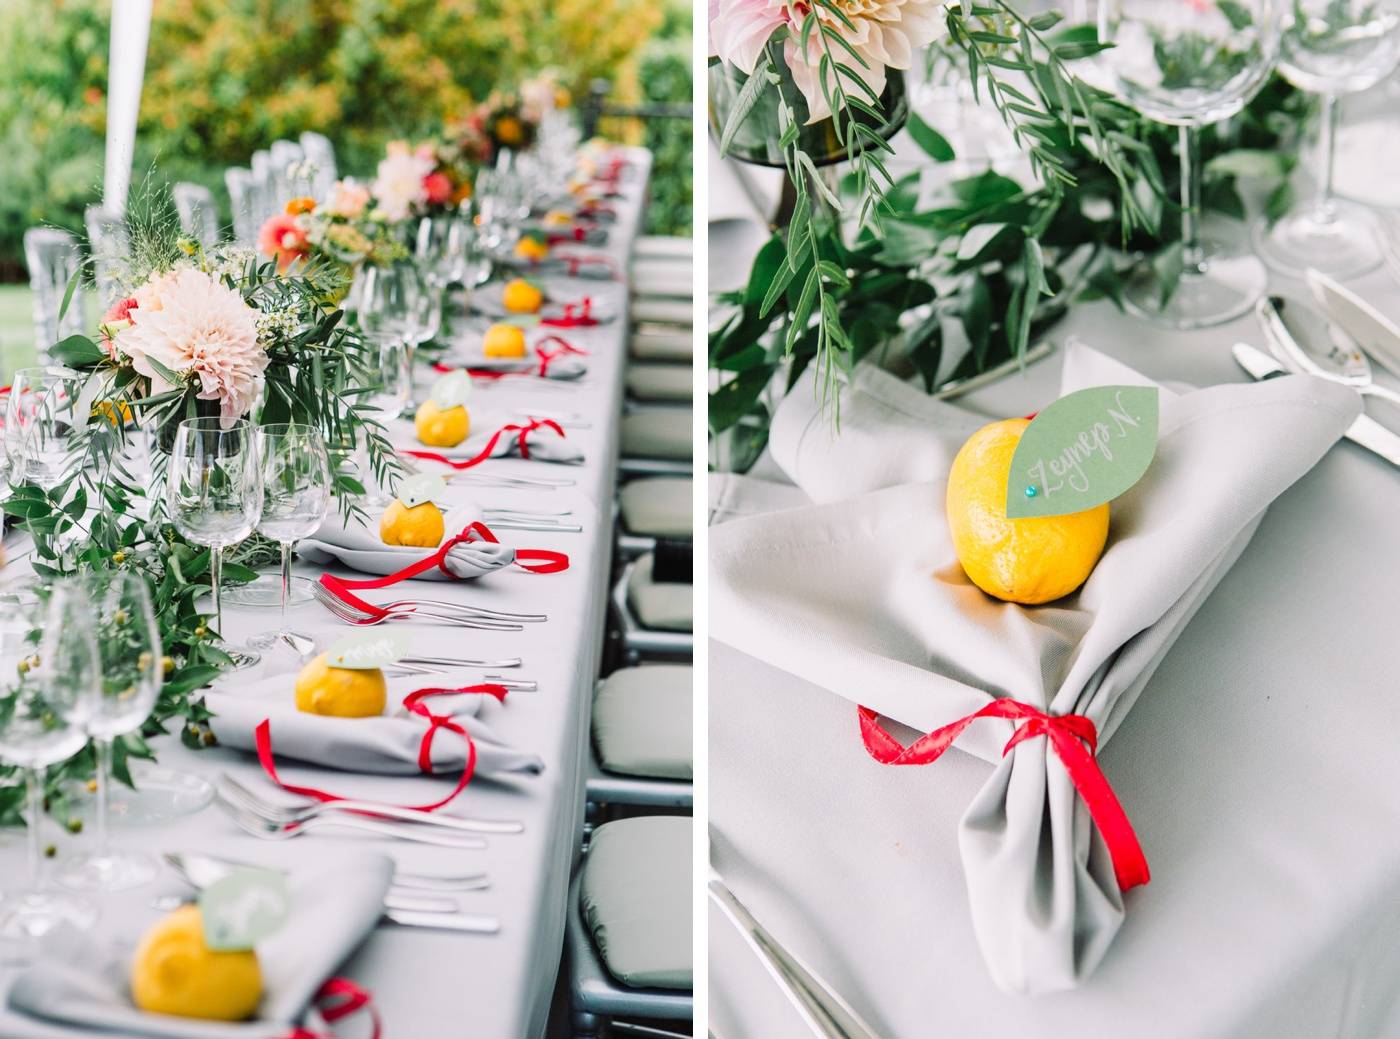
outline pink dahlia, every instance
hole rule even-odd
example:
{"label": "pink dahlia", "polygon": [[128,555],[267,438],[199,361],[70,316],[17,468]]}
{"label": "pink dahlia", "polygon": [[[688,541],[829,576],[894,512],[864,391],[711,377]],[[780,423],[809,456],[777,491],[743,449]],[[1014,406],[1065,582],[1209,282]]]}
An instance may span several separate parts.
{"label": "pink dahlia", "polygon": [[219,401],[221,424],[225,429],[252,408],[262,388],[268,357],[257,337],[258,311],[248,305],[239,293],[198,269],[183,269],[168,277],[157,312],[142,312],[140,320],[117,333],[116,346],[131,359],[134,370],[149,378],[153,395],[173,388],[155,364],[198,384],[198,398]]}
{"label": "pink dahlia", "polygon": [[378,164],[376,179],[372,186],[372,192],[379,207],[391,223],[406,220],[416,208],[428,201],[424,180],[433,170],[433,161],[412,153],[405,142],[391,142],[387,148],[386,158]]}

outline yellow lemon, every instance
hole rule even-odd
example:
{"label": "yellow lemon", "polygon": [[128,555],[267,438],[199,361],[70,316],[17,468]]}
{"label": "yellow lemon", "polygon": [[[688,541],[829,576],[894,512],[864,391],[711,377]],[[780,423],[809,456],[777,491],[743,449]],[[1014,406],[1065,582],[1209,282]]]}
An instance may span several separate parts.
{"label": "yellow lemon", "polygon": [[946,513],[955,552],[969,579],[987,594],[1003,600],[1032,606],[1056,600],[1076,590],[1088,578],[1104,549],[1109,527],[1108,503],[1077,513],[1059,516],[1011,519],[1006,516],[1007,483],[1014,451],[1030,420],[1012,419],[989,424],[972,435],[959,451],[949,473],[946,500]]}
{"label": "yellow lemon", "polygon": [[532,235],[524,235],[516,244],[514,250],[515,256],[532,261],[541,261],[547,258],[549,254],[549,246],[545,240]]}
{"label": "yellow lemon", "polygon": [[410,508],[396,500],[390,504],[382,515],[380,527],[381,539],[389,545],[435,548],[441,543],[445,529],[444,518],[440,509],[433,502],[424,502]]}
{"label": "yellow lemon", "polygon": [[133,419],[133,413],[129,404],[123,400],[119,400],[114,403],[110,401],[96,402],[91,411],[92,418],[100,415],[113,425],[124,425],[130,423]]}
{"label": "yellow lemon", "polygon": [[558,209],[549,211],[542,217],[542,222],[547,226],[559,227],[568,226],[573,219],[570,213]]}
{"label": "yellow lemon", "polygon": [[483,339],[483,352],[486,357],[497,358],[520,358],[526,356],[526,342],[524,332],[520,327],[507,323],[495,323],[487,331]]}
{"label": "yellow lemon", "polygon": [[415,428],[418,439],[423,445],[438,447],[455,447],[468,437],[470,428],[469,414],[464,406],[460,405],[442,410],[429,398],[418,409],[415,415]]}
{"label": "yellow lemon", "polygon": [[132,995],[137,1006],[147,1012],[193,1018],[229,1021],[245,1020],[255,1011],[262,994],[262,977],[255,951],[211,951],[205,943],[200,908],[186,904],[158,922],[143,935],[132,962],[130,980]]}
{"label": "yellow lemon", "polygon": [[503,289],[503,305],[509,313],[535,313],[540,309],[544,296],[538,288],[526,280],[517,278],[507,282]]}
{"label": "yellow lemon", "polygon": [[308,662],[299,673],[295,686],[295,702],[298,710],[316,715],[351,718],[379,716],[384,712],[387,694],[385,677],[380,669],[355,669],[334,667],[329,664],[327,654],[323,653]]}

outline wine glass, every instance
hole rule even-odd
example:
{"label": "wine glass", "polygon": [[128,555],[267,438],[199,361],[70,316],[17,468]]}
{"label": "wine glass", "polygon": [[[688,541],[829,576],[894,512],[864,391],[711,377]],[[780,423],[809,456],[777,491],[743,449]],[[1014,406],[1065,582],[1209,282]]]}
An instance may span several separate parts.
{"label": "wine glass", "polygon": [[85,930],[96,921],[97,911],[88,901],[60,892],[43,890],[43,847],[41,828],[44,815],[44,769],[70,758],[84,748],[88,738],[57,709],[54,695],[95,686],[100,672],[91,624],[63,624],[63,616],[31,596],[0,595],[0,762],[20,768],[24,774],[28,869],[27,888],[0,895],[0,937],[31,943],[63,924]]}
{"label": "wine glass", "polygon": [[[247,538],[258,524],[262,505],[261,476],[253,429],[246,420],[239,419],[225,429],[218,417],[187,419],[179,425],[167,470],[166,502],[169,515],[178,532],[189,541],[210,548],[210,568],[216,631],[222,634],[221,594],[223,549]],[[260,657],[220,642],[219,646],[231,659],[235,668],[245,668],[256,664]]]}
{"label": "wine glass", "polygon": [[73,431],[74,409],[82,378],[79,373],[66,368],[49,366],[20,369],[15,374],[6,406],[4,426],[5,453],[10,462],[13,483],[33,483],[48,491],[62,483],[76,468],[79,458],[72,448],[70,438]]}
{"label": "wine glass", "polygon": [[260,427],[256,432],[257,452],[261,465],[262,509],[256,530],[278,543],[281,549],[280,581],[261,579],[229,593],[229,599],[247,605],[281,605],[280,630],[253,636],[248,643],[256,649],[268,649],[287,632],[286,612],[289,602],[306,602],[312,599],[306,578],[297,578],[295,590],[290,570],[292,548],[296,542],[316,532],[328,513],[332,495],[332,480],[327,448],[319,430],[307,424],[277,424]]}
{"label": "wine glass", "polygon": [[94,681],[66,684],[53,695],[59,715],[92,739],[96,753],[96,850],[74,858],[57,877],[64,886],[85,890],[112,891],[128,889],[149,882],[156,874],[155,860],[140,852],[111,850],[108,839],[108,803],[114,740],[141,728],[152,711],[162,683],[162,645],[145,579],[127,570],[99,570],[58,582],[52,587],[49,613],[52,622],[67,627],[81,627],[95,634],[97,667]]}
{"label": "wine glass", "polygon": [[1273,66],[1278,44],[1279,0],[1233,0],[1228,4],[1207,0],[1105,0],[1099,6],[1098,24],[1101,41],[1115,45],[1099,55],[1099,67],[1108,73],[1118,93],[1149,118],[1180,128],[1182,270],[1173,291],[1165,294],[1151,271],[1141,270],[1126,285],[1125,302],[1135,312],[1173,328],[1190,329],[1218,324],[1244,314],[1264,291],[1268,276],[1261,261],[1216,231],[1201,229],[1199,128],[1238,113],[1263,84]]}
{"label": "wine glass", "polygon": [[366,331],[363,336],[369,349],[370,370],[367,375],[368,392],[364,397],[364,408],[368,417],[381,423],[401,416],[409,407],[412,395],[409,353],[405,332]]}
{"label": "wine glass", "polygon": [[1338,120],[1338,96],[1370,88],[1392,72],[1400,59],[1400,0],[1294,0],[1284,19],[1278,70],[1293,86],[1322,95],[1319,128],[1319,176],[1313,197],[1272,224],[1262,220],[1255,225],[1255,244],[1267,263],[1284,274],[1299,275],[1311,267],[1336,278],[1350,278],[1375,268],[1381,261],[1375,220],[1364,206],[1334,197],[1333,171]]}

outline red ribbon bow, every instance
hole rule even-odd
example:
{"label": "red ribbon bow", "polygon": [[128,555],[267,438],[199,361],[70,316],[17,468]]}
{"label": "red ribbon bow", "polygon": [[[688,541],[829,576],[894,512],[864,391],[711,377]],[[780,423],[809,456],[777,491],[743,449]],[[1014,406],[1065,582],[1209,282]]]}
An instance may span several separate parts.
{"label": "red ribbon bow", "polygon": [[[421,771],[429,775],[433,774],[431,751],[434,739],[439,731],[444,729],[461,736],[467,744],[467,755],[462,772],[451,792],[437,801],[422,805],[396,806],[431,813],[451,802],[465,789],[473,777],[477,760],[476,746],[467,729],[448,715],[439,715],[430,711],[421,701],[429,696],[447,694],[475,694],[490,695],[503,702],[509,690],[499,684],[484,683],[455,689],[435,688],[419,690],[408,695],[403,702],[404,707],[412,713],[426,719],[428,723],[419,747],[417,763]],[[332,802],[349,799],[316,788],[299,786],[284,782],[277,774],[271,740],[270,719],[264,719],[255,730],[255,745],[260,764],[269,778],[281,788],[300,796],[310,797],[322,802]]]}
{"label": "red ribbon bow", "polygon": [[618,276],[617,268],[609,257],[601,255],[570,255],[555,256],[557,260],[567,264],[569,276],[579,277],[581,268],[585,265],[600,265],[605,267],[611,279],[617,280]]}
{"label": "red ribbon bow", "polygon": [[[367,1010],[371,1017],[372,1023],[371,1039],[380,1039],[382,1032],[382,1024],[369,992],[354,982],[346,978],[334,977],[327,980],[316,993],[312,1001],[327,1024],[333,1024],[362,1010]],[[286,1039],[335,1039],[335,1037],[319,1034],[298,1025]]]}
{"label": "red ribbon bow", "polygon": [[[498,537],[483,523],[475,521],[450,538],[446,539],[433,553],[391,574],[371,579],[346,579],[327,573],[319,577],[319,583],[343,601],[378,618],[387,617],[388,611],[355,595],[351,589],[365,590],[383,588],[414,577],[437,567],[451,579],[456,580],[456,576],[446,565],[448,554],[456,545],[480,540],[495,544],[500,544]],[[561,572],[569,568],[569,558],[566,553],[541,549],[518,549],[514,563],[527,572],[542,574]]]}
{"label": "red ribbon bow", "polygon": [[981,718],[1001,718],[1020,723],[1002,751],[1004,756],[1023,740],[1040,736],[1047,736],[1107,845],[1121,891],[1149,882],[1150,875],[1145,856],[1129,819],[1096,761],[1097,733],[1093,721],[1081,715],[1051,715],[1034,706],[1000,697],[972,714],[933,731],[905,747],[879,723],[877,712],[867,707],[858,706],[861,735],[867,752],[880,763],[888,765],[924,765],[936,761],[973,722]]}
{"label": "red ribbon bow", "polygon": [[591,316],[592,299],[586,295],[578,304],[568,303],[562,305],[563,315],[556,318],[541,319],[541,325],[555,327],[582,327],[598,325],[598,321]]}
{"label": "red ribbon bow", "polygon": [[564,438],[564,429],[553,419],[537,419],[531,418],[527,424],[508,424],[495,431],[481,452],[472,458],[464,460],[454,460],[438,453],[415,450],[406,450],[401,453],[414,458],[441,463],[457,470],[462,470],[473,467],[491,458],[500,440],[509,433],[516,433],[519,457],[526,460],[530,458],[528,439],[529,434],[540,428],[549,429]]}
{"label": "red ribbon bow", "polygon": [[[553,361],[567,354],[587,356],[589,352],[575,346],[558,335],[548,335],[537,342],[533,348],[540,363],[538,371],[503,371],[468,367],[467,370],[472,377],[490,380],[513,376],[548,377],[548,370]],[[435,362],[432,367],[439,373],[447,374],[457,370],[454,366]],[[556,343],[561,348],[552,352],[543,348],[548,343]]]}
{"label": "red ribbon bow", "polygon": [[573,242],[582,243],[586,242],[587,238],[587,230],[579,225],[572,228],[571,233],[565,234],[556,233],[552,234],[547,237],[547,243],[550,245]]}

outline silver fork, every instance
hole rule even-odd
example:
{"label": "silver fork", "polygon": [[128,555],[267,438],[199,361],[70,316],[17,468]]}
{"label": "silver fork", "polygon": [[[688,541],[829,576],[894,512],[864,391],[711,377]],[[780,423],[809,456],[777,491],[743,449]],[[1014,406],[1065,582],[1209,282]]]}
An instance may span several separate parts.
{"label": "silver fork", "polygon": [[216,788],[216,799],[240,828],[251,835],[268,840],[286,840],[327,828],[339,828],[359,831],[414,842],[459,849],[479,849],[487,847],[487,841],[473,837],[457,837],[356,817],[314,818],[299,822],[280,822],[259,816]]}
{"label": "silver fork", "polygon": [[[393,610],[423,607],[467,614],[496,620],[512,622],[542,622],[548,619],[547,614],[530,614],[496,610],[470,603],[465,603],[417,598],[407,598],[379,605],[381,609]],[[319,588],[321,593],[344,602],[318,582],[313,585],[313,591]]]}
{"label": "silver fork", "polygon": [[314,597],[336,616],[345,621],[359,625],[373,625],[394,620],[423,619],[439,621],[457,626],[486,630],[509,631],[523,631],[523,625],[502,622],[480,617],[472,617],[465,614],[442,614],[429,610],[391,610],[383,614],[369,614],[347,603],[328,592],[318,591],[320,586],[313,583],[312,588]]}
{"label": "silver fork", "polygon": [[365,813],[412,823],[438,826],[446,829],[476,833],[510,834],[524,832],[524,823],[512,820],[491,821],[448,816],[411,809],[353,800],[297,805],[283,805],[267,801],[226,773],[219,775],[220,788],[232,798],[257,815],[268,820],[289,823],[303,822],[319,817],[348,813],[360,819]]}

